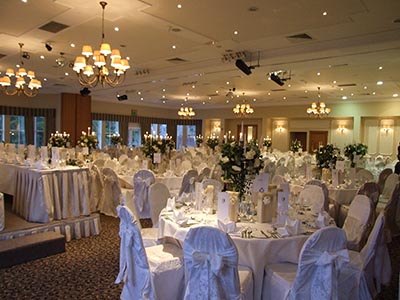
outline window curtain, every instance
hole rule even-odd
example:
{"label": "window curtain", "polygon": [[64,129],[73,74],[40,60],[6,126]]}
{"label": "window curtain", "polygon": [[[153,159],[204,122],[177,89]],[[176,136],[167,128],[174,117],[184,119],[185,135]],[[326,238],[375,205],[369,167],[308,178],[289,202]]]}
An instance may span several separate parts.
{"label": "window curtain", "polygon": [[45,126],[47,140],[49,138],[51,133],[55,132],[56,114],[56,109],[37,108],[15,107],[4,106],[0,106],[0,114],[5,115],[17,115],[25,117],[25,136],[27,144],[34,144],[34,116],[40,116],[45,117]]}
{"label": "window curtain", "polygon": [[167,124],[167,131],[170,136],[176,141],[177,125],[196,125],[196,135],[201,134],[202,130],[202,120],[188,119],[171,119],[151,117],[129,116],[123,115],[119,115],[100,113],[92,113],[92,120],[117,121],[119,122],[119,128],[121,137],[124,139],[124,143],[127,144],[128,140],[128,123],[139,123],[141,128],[142,135],[147,132],[151,133],[151,123],[162,124]]}

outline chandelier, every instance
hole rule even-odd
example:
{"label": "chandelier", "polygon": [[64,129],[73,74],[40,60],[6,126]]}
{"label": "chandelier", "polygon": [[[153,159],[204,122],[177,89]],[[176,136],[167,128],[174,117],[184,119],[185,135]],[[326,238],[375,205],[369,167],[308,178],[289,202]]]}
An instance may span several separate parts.
{"label": "chandelier", "polygon": [[[79,83],[84,86],[91,87],[95,87],[100,82],[104,87],[106,83],[113,88],[124,81],[126,71],[131,67],[127,59],[121,59],[120,49],[115,49],[111,50],[111,45],[107,43],[104,43],[105,34],[104,33],[104,13],[107,2],[101,0],[100,4],[102,8],[102,42],[99,50],[93,51],[91,45],[84,45],[82,49],[82,56],[76,56],[73,69],[77,74]],[[113,69],[111,72],[107,66],[108,62],[107,56],[110,55],[110,65]],[[91,59],[93,63],[89,63]]]}
{"label": "chandelier", "polygon": [[[0,84],[4,93],[10,96],[16,95],[20,96],[20,95],[24,94],[29,97],[33,97],[37,95],[38,89],[42,87],[41,82],[35,78],[35,71],[26,71],[26,69],[22,67],[24,63],[22,59],[23,55],[22,48],[24,45],[23,43],[19,43],[20,49],[20,65],[17,65],[18,71],[14,73],[14,70],[11,68],[7,68],[6,72],[6,76],[0,78]],[[14,89],[8,89],[11,85],[11,78],[15,76],[16,80]],[[27,86],[26,85],[25,76],[29,82]]]}
{"label": "chandelier", "polygon": [[325,103],[320,101],[321,96],[320,95],[320,87],[318,87],[318,102],[313,102],[309,108],[307,108],[307,114],[311,117],[313,117],[318,118],[316,117],[322,118],[326,116],[328,116],[331,111],[331,109],[327,107]]}
{"label": "chandelier", "polygon": [[241,104],[237,104],[233,109],[234,114],[238,115],[239,116],[244,117],[250,114],[254,113],[254,109],[248,104],[243,103]]}
{"label": "chandelier", "polygon": [[182,118],[190,118],[195,116],[195,111],[190,107],[181,107],[179,111],[178,109],[178,115]]}

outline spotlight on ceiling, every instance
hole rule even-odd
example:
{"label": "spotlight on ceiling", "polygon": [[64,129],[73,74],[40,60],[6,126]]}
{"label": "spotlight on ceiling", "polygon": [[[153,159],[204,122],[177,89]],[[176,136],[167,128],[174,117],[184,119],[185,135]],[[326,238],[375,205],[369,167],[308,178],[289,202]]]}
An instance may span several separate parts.
{"label": "spotlight on ceiling", "polygon": [[30,58],[30,54],[29,53],[24,51],[23,53],[22,51],[22,58],[29,60]]}
{"label": "spotlight on ceiling", "polygon": [[86,87],[84,87],[84,88],[80,90],[80,92],[81,96],[90,96],[88,95],[92,92]]}
{"label": "spotlight on ceiling", "polygon": [[285,79],[282,79],[277,75],[273,73],[270,74],[270,79],[276,83],[281,86],[285,85],[284,84]]}
{"label": "spotlight on ceiling", "polygon": [[255,66],[249,66],[241,59],[237,59],[235,63],[236,67],[246,74],[246,75],[250,75],[252,72],[251,70],[255,68]]}
{"label": "spotlight on ceiling", "polygon": [[53,48],[49,42],[46,42],[45,45],[46,48],[49,52],[52,51]]}
{"label": "spotlight on ceiling", "polygon": [[123,101],[128,100],[128,96],[125,94],[123,95],[117,94],[117,100],[119,101]]}

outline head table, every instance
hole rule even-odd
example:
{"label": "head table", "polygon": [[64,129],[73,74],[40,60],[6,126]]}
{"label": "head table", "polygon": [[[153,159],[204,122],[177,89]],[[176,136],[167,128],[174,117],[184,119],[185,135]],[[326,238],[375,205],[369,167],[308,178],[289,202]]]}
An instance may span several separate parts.
{"label": "head table", "polygon": [[88,184],[89,176],[89,169],[72,166],[52,169],[36,169],[28,166],[0,163],[0,191],[8,194],[13,195],[13,211],[24,218],[28,221],[33,222],[47,223],[53,220],[57,220],[71,218],[75,218],[84,215],[90,215],[90,201]]}
{"label": "head table", "polygon": [[[276,232],[271,223],[242,223],[238,222],[236,226],[236,230],[230,234],[237,248],[239,257],[239,265],[243,265],[249,267],[253,271],[254,277],[254,299],[262,299],[262,288],[264,272],[264,267],[268,264],[282,262],[287,262],[298,263],[298,259],[302,246],[310,234],[317,229],[309,227],[306,231],[297,235],[284,237],[280,236]],[[218,227],[217,214],[205,214],[197,211],[193,211],[185,214],[188,220],[183,224],[175,220],[172,212],[167,212],[165,209],[160,216],[158,231],[158,238],[172,238],[182,245],[187,234],[191,228],[199,226],[209,226]],[[252,232],[246,237],[241,235],[241,231]],[[303,220],[310,217],[303,215]]]}

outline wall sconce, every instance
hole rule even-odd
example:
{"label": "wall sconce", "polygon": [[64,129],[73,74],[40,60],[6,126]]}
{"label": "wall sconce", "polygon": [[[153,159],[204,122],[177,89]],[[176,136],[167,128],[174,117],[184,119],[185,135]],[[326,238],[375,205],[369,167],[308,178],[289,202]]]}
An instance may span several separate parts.
{"label": "wall sconce", "polygon": [[391,130],[390,125],[383,125],[382,129],[381,129],[383,133],[384,131],[385,135],[389,135],[388,134],[390,131]]}
{"label": "wall sconce", "polygon": [[344,134],[346,130],[346,129],[345,125],[339,125],[339,127],[337,129],[340,134]]}
{"label": "wall sconce", "polygon": [[276,130],[276,131],[281,132],[285,131],[284,130],[283,125],[277,125]]}

